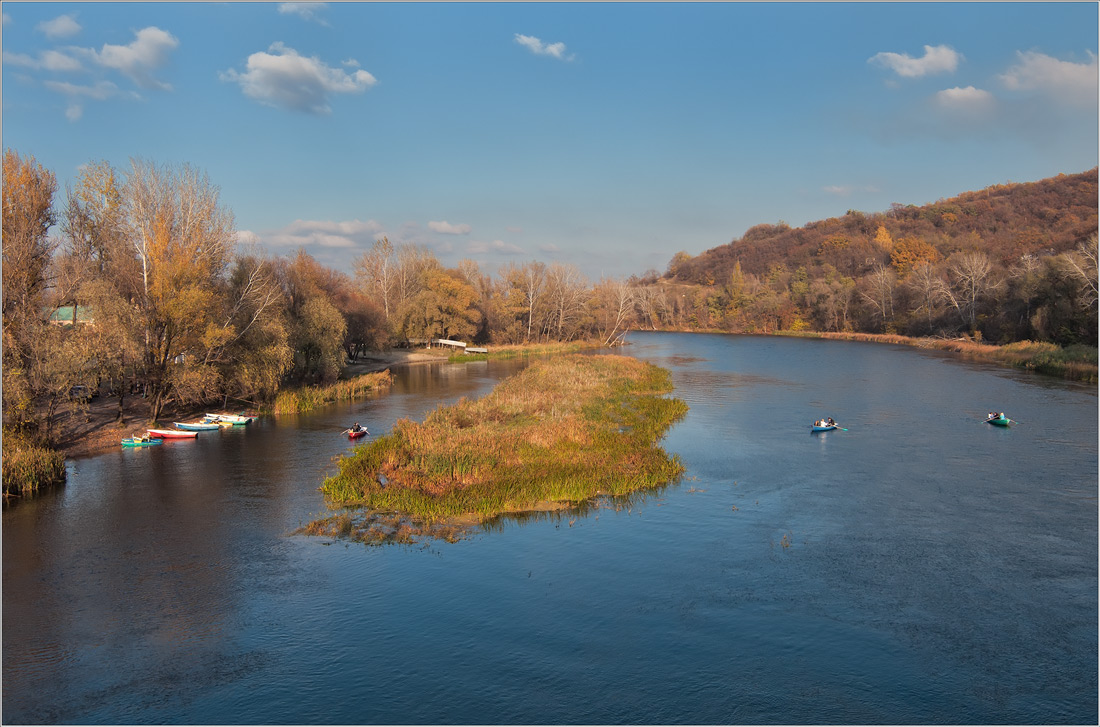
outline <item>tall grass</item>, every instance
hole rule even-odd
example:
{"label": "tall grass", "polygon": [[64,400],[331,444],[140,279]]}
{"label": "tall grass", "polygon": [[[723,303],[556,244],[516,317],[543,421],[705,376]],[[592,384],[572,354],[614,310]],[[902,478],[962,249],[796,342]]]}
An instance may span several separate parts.
{"label": "tall grass", "polygon": [[489,347],[488,353],[459,353],[451,354],[448,358],[449,362],[462,362],[511,359],[523,356],[536,356],[554,354],[573,353],[584,350],[602,348],[603,344],[599,341],[593,340],[580,341],[498,345]]}
{"label": "tall grass", "polygon": [[33,494],[44,488],[63,483],[66,477],[64,456],[61,452],[44,447],[16,434],[4,432],[2,446],[2,490],[4,496],[24,496]]}
{"label": "tall grass", "polygon": [[501,383],[491,394],[477,401],[463,400],[430,413],[421,424],[401,419],[389,435],[376,439],[340,461],[340,471],[321,486],[333,507],[357,506],[373,512],[397,513],[413,528],[432,529],[462,516],[478,523],[502,514],[546,508],[547,503],[579,503],[600,495],[617,496],[667,483],[680,476],[684,468],[678,457],[668,455],[656,444],[669,427],[688,411],[683,401],[662,396],[672,390],[669,372],[646,363],[621,356],[569,356],[540,361]]}
{"label": "tall grass", "polygon": [[343,380],[327,386],[305,386],[293,389],[286,389],[279,392],[270,411],[271,414],[304,413],[324,405],[340,401],[352,401],[380,388],[391,386],[393,379],[392,374],[387,370],[382,372],[364,374],[351,379]]}

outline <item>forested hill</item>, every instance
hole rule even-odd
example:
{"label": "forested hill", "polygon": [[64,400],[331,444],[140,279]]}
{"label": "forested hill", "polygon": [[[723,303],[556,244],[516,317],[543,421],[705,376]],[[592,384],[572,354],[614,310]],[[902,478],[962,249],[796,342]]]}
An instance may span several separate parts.
{"label": "forested hill", "polygon": [[[874,213],[851,211],[842,216],[809,223],[798,229],[782,224],[760,224],[749,229],[744,236],[693,257],[679,252],[670,263],[664,281],[705,285],[724,284],[739,261],[743,272],[765,277],[780,264],[790,270],[804,266],[812,278],[816,269],[828,264],[842,274],[859,279],[879,264],[891,264],[891,252],[895,258],[931,256],[928,246],[936,251],[935,259],[944,260],[959,252],[981,251],[995,263],[1007,267],[1025,255],[1042,256],[1070,251],[1096,232],[1098,205],[1097,168],[1082,173],[1055,177],[1036,182],[998,185],[921,206],[894,204],[889,211]],[[888,244],[879,229],[884,228],[890,239]]]}

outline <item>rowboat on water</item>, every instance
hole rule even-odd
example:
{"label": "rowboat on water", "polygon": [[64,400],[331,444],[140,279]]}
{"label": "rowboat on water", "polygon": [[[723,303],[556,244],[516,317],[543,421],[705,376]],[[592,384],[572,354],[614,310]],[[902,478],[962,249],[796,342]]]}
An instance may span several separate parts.
{"label": "rowboat on water", "polygon": [[997,413],[991,412],[985,421],[992,425],[1002,427],[1008,427],[1013,421],[1005,416],[1004,412]]}
{"label": "rowboat on water", "polygon": [[368,431],[364,428],[365,429],[355,430],[351,429],[345,430],[350,440],[354,440],[362,437],[367,435]]}
{"label": "rowboat on water", "polygon": [[174,422],[174,426],[178,429],[197,432],[198,431],[217,430],[221,426],[216,422],[209,422],[204,420],[200,422]]}
{"label": "rowboat on water", "polygon": [[163,439],[174,438],[197,438],[199,432],[195,431],[165,430],[161,429],[150,429],[146,431],[150,437]]}
{"label": "rowboat on water", "polygon": [[831,417],[829,418],[815,421],[811,426],[811,432],[825,432],[840,429],[846,431],[848,430],[841,428]]}
{"label": "rowboat on water", "polygon": [[163,439],[157,439],[146,436],[140,437],[132,437],[121,440],[122,447],[136,447],[154,445],[158,445],[162,443]]}

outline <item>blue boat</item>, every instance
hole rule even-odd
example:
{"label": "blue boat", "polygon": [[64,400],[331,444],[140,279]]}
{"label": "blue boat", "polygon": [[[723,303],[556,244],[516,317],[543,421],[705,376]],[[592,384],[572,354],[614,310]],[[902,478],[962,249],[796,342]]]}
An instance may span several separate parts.
{"label": "blue boat", "polygon": [[823,425],[816,423],[811,428],[813,432],[822,432],[835,430],[839,428],[836,424],[828,425]]}
{"label": "blue boat", "polygon": [[147,436],[141,437],[132,437],[121,440],[122,447],[138,447],[143,446],[158,445],[162,443],[163,439],[151,438]]}

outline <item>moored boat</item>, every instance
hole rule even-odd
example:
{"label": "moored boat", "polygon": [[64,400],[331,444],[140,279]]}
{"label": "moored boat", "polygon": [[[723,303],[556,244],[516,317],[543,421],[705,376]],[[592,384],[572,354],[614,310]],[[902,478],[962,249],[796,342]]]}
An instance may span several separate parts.
{"label": "moored boat", "polygon": [[146,436],[141,437],[132,437],[121,440],[122,447],[136,447],[154,445],[158,445],[162,443],[163,439],[157,439]]}
{"label": "moored boat", "polygon": [[173,422],[174,426],[178,429],[190,431],[201,431],[216,430],[220,428],[220,425],[216,422],[200,421],[202,422]]}
{"label": "moored boat", "polygon": [[166,430],[161,429],[149,429],[147,431],[149,436],[153,438],[167,439],[168,438],[195,438],[199,435],[197,431]]}
{"label": "moored boat", "polygon": [[244,414],[227,414],[207,413],[205,418],[219,422],[225,422],[236,425],[243,425],[251,423],[256,417]]}

